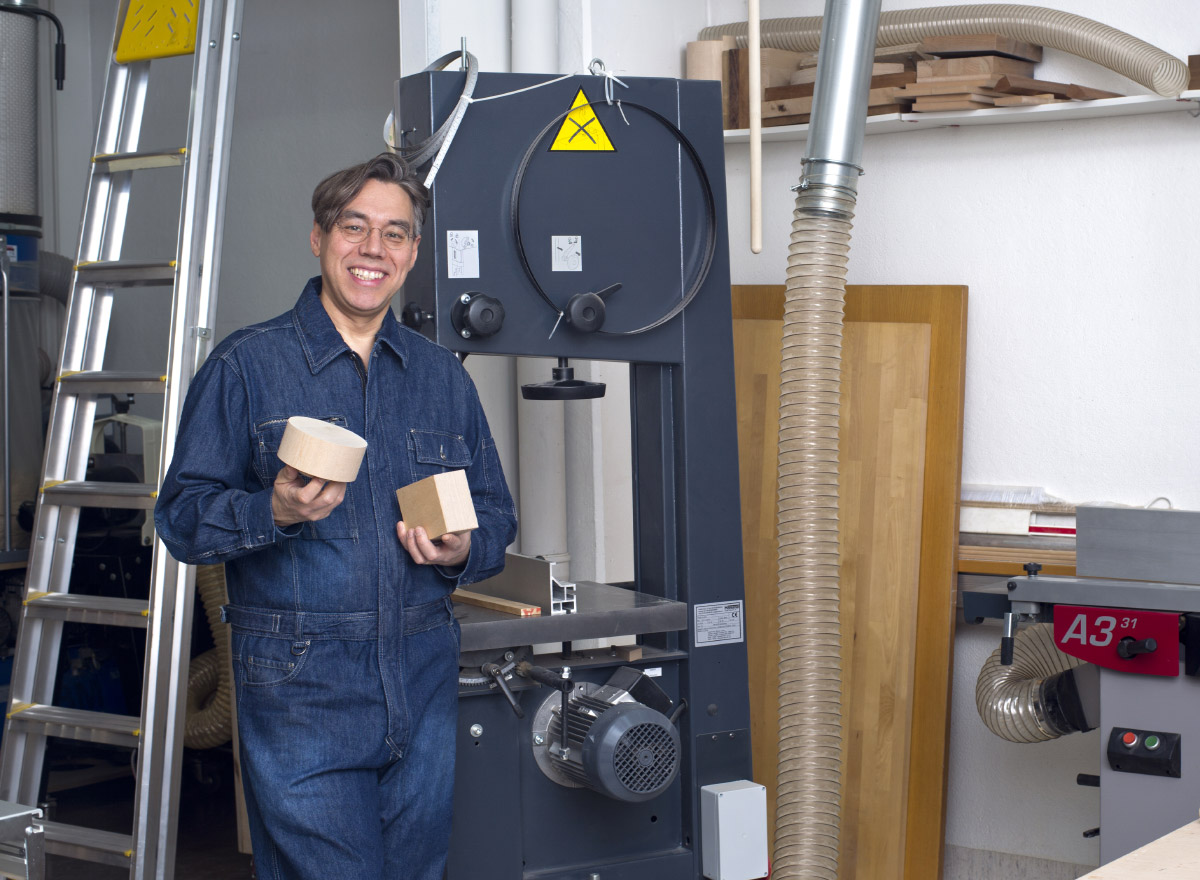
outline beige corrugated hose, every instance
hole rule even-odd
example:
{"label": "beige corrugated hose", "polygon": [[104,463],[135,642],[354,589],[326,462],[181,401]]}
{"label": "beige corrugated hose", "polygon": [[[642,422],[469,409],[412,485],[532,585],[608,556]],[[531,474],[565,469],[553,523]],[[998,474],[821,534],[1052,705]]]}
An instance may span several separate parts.
{"label": "beige corrugated hose", "polygon": [[232,737],[231,702],[232,698],[232,684],[230,674],[230,641],[229,626],[220,620],[221,606],[227,603],[224,565],[197,566],[196,587],[201,597],[214,642],[215,647],[193,659],[190,665],[187,693],[187,716],[185,724],[184,743],[188,748],[199,749],[214,748],[230,741]]}
{"label": "beige corrugated hose", "polygon": [[[884,12],[880,18],[877,46],[884,47],[915,43],[928,36],[997,33],[1025,42],[1071,53],[1117,72],[1165,97],[1175,97],[1188,87],[1189,71],[1186,63],[1164,51],[1122,31],[1078,15],[1042,7],[1008,4],[980,4],[921,8]],[[810,52],[818,49],[822,17],[764,19],[761,24],[762,46]],[[740,46],[745,46],[747,30],[746,21],[708,27],[700,32],[700,39],[717,39],[726,34],[737,37]]]}
{"label": "beige corrugated hose", "polygon": [[995,650],[984,664],[977,680],[976,695],[977,709],[981,719],[994,734],[1011,742],[1026,743],[1049,741],[1070,732],[1055,725],[1046,708],[1043,693],[1043,684],[1054,676],[1083,665],[1084,661],[1068,655],[1057,648],[1052,624],[1040,623],[1018,631],[1014,640],[1013,663],[1008,666],[1001,665],[1001,649]]}

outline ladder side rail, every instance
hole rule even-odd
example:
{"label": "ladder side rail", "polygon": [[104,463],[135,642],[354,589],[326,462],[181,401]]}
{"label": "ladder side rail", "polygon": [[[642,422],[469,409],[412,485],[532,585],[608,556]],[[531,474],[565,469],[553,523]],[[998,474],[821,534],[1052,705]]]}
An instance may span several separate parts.
{"label": "ladder side rail", "polygon": [[[231,144],[243,5],[241,0],[213,2],[213,23],[220,12],[219,57],[216,71],[208,74],[215,79],[215,100],[207,104],[203,116],[207,132],[202,139],[211,149],[203,223],[196,226],[191,252],[199,262],[180,261],[192,267],[187,320],[181,323],[173,314],[171,365],[177,380],[164,399],[164,441],[161,448],[160,481],[170,465],[187,385],[212,348],[215,323]],[[163,738],[164,771],[160,776],[157,803],[166,807],[147,814],[157,818],[160,852],[155,880],[172,880],[174,873],[178,820],[183,733],[186,722],[187,677],[190,659],[191,618],[194,607],[195,568],[172,562],[176,587],[176,610],[174,654],[163,677],[169,682],[168,711],[162,718],[169,735]],[[170,558],[159,541],[155,551],[162,557]]]}
{"label": "ladder side rail", "polygon": [[[194,590],[194,570],[175,561],[160,540],[156,540],[152,563],[150,608],[142,710],[143,734],[139,753],[138,786],[135,798],[134,850],[130,876],[136,880],[174,876],[174,837],[178,806],[169,795],[178,791]],[[195,368],[195,347],[206,343],[195,321],[196,288],[211,271],[202,261],[207,248],[219,248],[219,243],[205,246],[204,235],[211,227],[197,219],[202,212],[208,213],[212,182],[221,169],[212,163],[216,125],[212,97],[222,80],[219,66],[231,50],[221,31],[223,1],[203,2],[198,23],[193,73],[192,108],[187,139],[188,159],[180,203],[180,225],[164,405],[161,480],[173,448],[182,401]]]}
{"label": "ladder side rail", "polygon": [[[25,594],[42,589],[66,591],[79,515],[78,507],[63,508],[40,497],[35,514],[33,545],[26,577]],[[95,147],[95,153],[136,149],[148,81],[148,63],[121,66],[110,60]],[[82,212],[76,262],[118,254],[128,200],[129,175],[114,180],[112,175],[98,175],[94,166],[89,169],[89,182]],[[63,622],[34,620],[24,614],[10,687],[10,704],[51,702]],[[32,804],[39,799],[46,736],[21,729],[6,720],[3,746],[0,750],[0,789],[5,799]],[[47,446],[43,457],[42,482],[72,478],[69,466],[72,428],[92,422],[96,398],[63,393],[57,380],[52,396]],[[87,350],[90,335],[83,328],[95,325],[97,298],[93,287],[80,288],[76,272],[69,301],[59,361],[59,375],[66,371],[89,368],[82,352]],[[111,290],[100,301],[101,318],[110,310]],[[111,230],[117,230],[115,249]]]}

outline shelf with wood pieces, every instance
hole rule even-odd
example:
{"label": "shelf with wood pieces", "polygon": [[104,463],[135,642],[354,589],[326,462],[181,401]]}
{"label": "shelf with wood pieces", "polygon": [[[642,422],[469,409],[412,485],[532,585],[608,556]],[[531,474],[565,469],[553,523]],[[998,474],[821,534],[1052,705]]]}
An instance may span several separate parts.
{"label": "shelf with wood pieces", "polygon": [[[974,110],[893,113],[867,117],[865,128],[866,135],[962,126],[1043,122],[1153,114],[1186,111],[1200,116],[1200,89],[1189,89],[1176,98],[1144,95],[1026,106],[998,107]],[[809,124],[762,128],[762,142],[806,140]],[[749,129],[734,129],[723,132],[726,144],[749,143]]]}

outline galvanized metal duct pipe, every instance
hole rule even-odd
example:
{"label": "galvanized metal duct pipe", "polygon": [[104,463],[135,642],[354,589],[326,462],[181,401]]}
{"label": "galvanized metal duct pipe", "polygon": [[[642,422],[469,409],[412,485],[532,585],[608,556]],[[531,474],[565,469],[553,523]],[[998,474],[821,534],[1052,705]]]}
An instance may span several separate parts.
{"label": "galvanized metal duct pipe", "polygon": [[789,251],[782,352],[779,457],[779,610],[780,656],[779,768],[773,877],[837,879],[841,804],[841,646],[839,609],[838,456],[841,338],[847,258],[861,159],[871,67],[881,0],[827,0],[806,156],[797,195]]}
{"label": "galvanized metal duct pipe", "polygon": [[[1133,36],[1085,17],[1042,7],[1007,4],[980,4],[921,8],[891,11],[880,16],[877,46],[886,47],[918,42],[928,36],[998,33],[1025,42],[1071,53],[1117,72],[1163,96],[1174,97],[1186,89],[1190,77],[1187,63]],[[761,23],[762,46],[809,52],[817,51],[822,21],[817,17],[767,19]],[[718,39],[723,35],[735,35],[740,46],[746,46],[747,22],[711,26],[701,31],[700,39]]]}
{"label": "galvanized metal duct pipe", "polygon": [[1027,743],[1048,741],[1069,733],[1090,729],[1083,706],[1077,677],[1086,670],[1094,676],[1095,668],[1060,651],[1055,644],[1052,624],[1037,624],[1016,633],[1012,665],[1002,665],[1000,648],[992,653],[981,669],[976,688],[976,704],[981,720],[995,735],[1012,742]]}

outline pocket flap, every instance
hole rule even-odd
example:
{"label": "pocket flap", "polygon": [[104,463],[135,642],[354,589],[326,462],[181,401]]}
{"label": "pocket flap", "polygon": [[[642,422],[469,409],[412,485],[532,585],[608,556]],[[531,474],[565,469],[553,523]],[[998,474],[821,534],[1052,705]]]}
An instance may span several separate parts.
{"label": "pocket flap", "polygon": [[447,468],[460,469],[468,468],[472,462],[471,453],[462,435],[430,430],[410,429],[410,436],[412,440],[415,459],[419,463]]}

